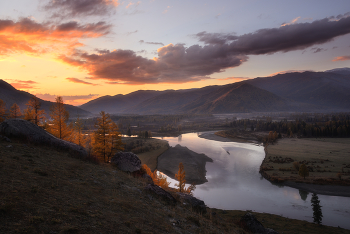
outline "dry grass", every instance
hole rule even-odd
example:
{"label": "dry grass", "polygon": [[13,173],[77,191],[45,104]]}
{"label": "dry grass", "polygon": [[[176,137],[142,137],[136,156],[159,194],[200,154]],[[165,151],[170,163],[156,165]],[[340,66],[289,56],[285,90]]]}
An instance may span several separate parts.
{"label": "dry grass", "polygon": [[[138,179],[126,174],[107,164],[98,165],[72,158],[65,153],[55,151],[49,148],[27,145],[21,142],[9,143],[0,142],[0,233],[179,233],[219,233],[223,233],[224,229],[215,225],[204,217],[185,208],[179,203],[175,206],[169,206],[144,190],[145,183],[142,179]],[[193,223],[193,220],[198,220],[198,223]],[[176,220],[175,226],[172,221]]]}
{"label": "dry grass", "polygon": [[[277,178],[292,180],[302,180],[297,171],[293,166],[293,162],[288,160],[288,163],[278,163],[278,161],[285,161],[289,158],[300,163],[300,164],[305,163],[311,170],[308,177],[305,179],[309,182],[317,182],[317,180],[330,184],[350,184],[350,138],[339,138],[313,139],[305,138],[301,139],[293,138],[283,138],[273,145],[268,145],[267,150],[267,154],[261,168],[269,169],[264,172]],[[336,175],[341,172],[341,181]]]}
{"label": "dry grass", "polygon": [[[157,165],[158,157],[163,153],[169,148],[169,145],[167,141],[153,138],[150,138],[146,139],[141,139],[142,140],[144,145],[149,145],[152,150],[142,153],[137,153],[137,155],[140,159],[142,163],[142,164],[146,164],[153,172],[157,167]],[[125,138],[124,137],[123,142],[128,143],[132,141],[136,142],[134,141],[141,140],[138,138]]]}

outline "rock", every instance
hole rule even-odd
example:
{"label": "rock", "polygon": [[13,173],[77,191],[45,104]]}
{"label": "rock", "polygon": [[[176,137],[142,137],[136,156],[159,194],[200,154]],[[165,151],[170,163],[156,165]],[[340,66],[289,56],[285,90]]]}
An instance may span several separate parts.
{"label": "rock", "polygon": [[71,142],[65,141],[56,137],[45,131],[45,130],[31,122],[21,119],[8,119],[0,124],[0,134],[10,138],[14,137],[15,138],[19,138],[27,141],[32,144],[39,145],[44,145],[52,147],[58,150],[68,151],[72,156],[80,158],[85,158],[89,155],[84,148]]}
{"label": "rock", "polygon": [[187,205],[191,206],[194,211],[202,214],[206,214],[206,212],[207,212],[205,203],[203,201],[196,198],[188,194],[178,192],[177,195],[178,193],[181,202],[186,204]]}
{"label": "rock", "polygon": [[150,192],[154,194],[158,197],[160,198],[169,204],[174,205],[176,204],[176,200],[171,194],[160,187],[156,185],[152,184],[148,184],[145,188],[145,190]]}
{"label": "rock", "polygon": [[2,141],[11,142],[11,141],[8,137],[0,135],[0,141]]}
{"label": "rock", "polygon": [[130,152],[117,152],[111,159],[111,164],[112,164],[118,167],[118,169],[119,169],[125,172],[134,172],[140,170],[141,166],[141,161],[134,153]]}
{"label": "rock", "polygon": [[249,212],[242,217],[240,221],[244,228],[248,229],[249,231],[253,233],[270,234],[278,234],[277,232],[271,229],[267,228],[266,228],[258,221],[254,215]]}

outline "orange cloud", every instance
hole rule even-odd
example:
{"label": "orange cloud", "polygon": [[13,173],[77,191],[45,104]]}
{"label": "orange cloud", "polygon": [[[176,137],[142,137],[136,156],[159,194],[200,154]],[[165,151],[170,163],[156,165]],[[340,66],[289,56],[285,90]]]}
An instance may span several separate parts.
{"label": "orange cloud", "polygon": [[335,58],[331,61],[345,61],[350,60],[350,56],[340,56]]}
{"label": "orange cloud", "polygon": [[84,45],[79,40],[83,38],[95,38],[103,36],[110,32],[111,25],[101,22],[89,24],[80,24],[73,21],[57,25],[48,23],[40,23],[28,18],[23,18],[16,22],[11,20],[0,20],[0,53],[4,55],[14,53],[19,53],[36,54],[45,53],[53,51],[58,51],[62,54],[62,48],[67,48],[67,52],[75,48]]}
{"label": "orange cloud", "polygon": [[36,82],[31,80],[26,81],[20,80],[14,80],[14,82],[10,82],[10,83],[14,88],[19,89],[26,89],[24,90],[33,89],[38,89],[34,86],[39,83]]}
{"label": "orange cloud", "polygon": [[[87,95],[81,95],[61,96],[66,104],[76,105],[80,105],[85,103],[89,101],[98,97],[100,95],[98,94],[89,94]],[[40,98],[44,100],[55,102],[57,95],[54,95],[46,93],[45,94],[37,93],[38,94],[34,94],[39,98]]]}
{"label": "orange cloud", "polygon": [[84,84],[95,86],[99,85],[97,84],[95,84],[88,82],[82,80],[77,78],[66,78],[66,80],[71,81],[69,82]]}

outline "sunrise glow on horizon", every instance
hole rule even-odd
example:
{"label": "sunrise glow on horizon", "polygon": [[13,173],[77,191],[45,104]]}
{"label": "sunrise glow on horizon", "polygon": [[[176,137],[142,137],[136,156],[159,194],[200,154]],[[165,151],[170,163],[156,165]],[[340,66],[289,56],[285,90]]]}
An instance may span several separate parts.
{"label": "sunrise glow on horizon", "polygon": [[288,71],[323,71],[336,68],[350,67],[350,10],[348,0],[339,0],[336,4],[329,0],[294,1],[282,2],[277,0],[195,1],[186,2],[149,0],[145,1],[87,0],[64,1],[60,0],[16,0],[0,2],[0,79],[4,80],[18,89],[29,92],[45,100],[53,101],[57,95],[61,95],[67,104],[80,105],[101,96],[108,95],[126,94],[139,90],[157,90],[198,88],[211,85],[222,85],[257,77],[264,77]]}

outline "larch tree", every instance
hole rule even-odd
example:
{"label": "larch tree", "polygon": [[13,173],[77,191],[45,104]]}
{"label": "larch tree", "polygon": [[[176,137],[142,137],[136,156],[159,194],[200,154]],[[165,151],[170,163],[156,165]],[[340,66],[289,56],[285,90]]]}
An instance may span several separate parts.
{"label": "larch tree", "polygon": [[15,103],[11,106],[10,111],[10,118],[20,118],[18,117],[22,116],[22,114],[19,106]]}
{"label": "larch tree", "polygon": [[45,119],[45,112],[44,110],[40,110],[41,106],[39,99],[36,97],[32,97],[28,102],[26,105],[27,105],[27,109],[24,112],[24,119],[32,122],[37,125],[44,119]]}
{"label": "larch tree", "polygon": [[184,192],[185,190],[185,185],[186,181],[185,177],[186,173],[184,169],[183,163],[181,161],[179,164],[179,169],[177,174],[175,174],[175,178],[176,180],[177,178],[178,182],[179,183],[174,186],[178,186],[179,189],[177,190],[180,192]]}
{"label": "larch tree", "polygon": [[80,118],[78,117],[74,124],[74,137],[73,142],[78,145],[84,147],[86,146],[88,140],[86,136],[83,134],[83,130],[84,126]]}
{"label": "larch tree", "polygon": [[117,125],[112,121],[108,113],[101,111],[100,114],[100,118],[97,118],[97,123],[94,125],[97,129],[94,134],[94,151],[98,158],[102,158],[104,162],[108,162],[113,153],[120,150],[123,150],[120,133],[119,133]]}
{"label": "larch tree", "polygon": [[0,99],[0,123],[4,121],[5,120],[7,115],[6,112],[6,105],[4,101]]}
{"label": "larch tree", "polygon": [[309,176],[309,171],[305,164],[302,164],[299,168],[299,175],[305,179],[305,177]]}
{"label": "larch tree", "polygon": [[64,103],[62,97],[58,96],[56,98],[56,102],[51,106],[50,111],[50,115],[51,119],[50,124],[48,130],[50,133],[59,138],[65,140],[71,140],[71,135],[72,131],[71,127],[67,125],[67,122],[69,118],[69,112],[65,110]]}

